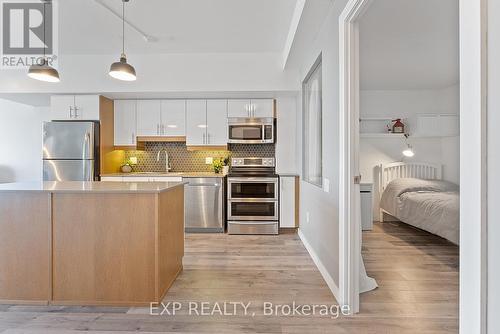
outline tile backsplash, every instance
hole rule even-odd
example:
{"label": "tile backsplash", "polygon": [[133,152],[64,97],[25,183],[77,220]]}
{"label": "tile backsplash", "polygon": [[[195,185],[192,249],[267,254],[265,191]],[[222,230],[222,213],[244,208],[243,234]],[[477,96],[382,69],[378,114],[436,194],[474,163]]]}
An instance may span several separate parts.
{"label": "tile backsplash", "polygon": [[169,159],[173,172],[197,172],[212,171],[212,166],[205,163],[205,157],[219,158],[224,157],[275,157],[275,144],[252,145],[244,144],[231,144],[228,151],[189,151],[184,143],[147,142],[144,151],[125,151],[125,161],[128,161],[130,157],[137,156],[138,164],[132,168],[137,172],[159,172],[165,170],[165,155],[162,151],[159,162],[157,159],[157,152],[161,149],[166,149],[169,155]]}

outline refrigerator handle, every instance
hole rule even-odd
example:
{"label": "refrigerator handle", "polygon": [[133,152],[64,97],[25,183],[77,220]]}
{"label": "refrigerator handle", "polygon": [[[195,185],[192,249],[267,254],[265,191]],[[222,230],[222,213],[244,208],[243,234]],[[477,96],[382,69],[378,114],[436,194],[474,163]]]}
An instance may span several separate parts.
{"label": "refrigerator handle", "polygon": [[87,150],[89,146],[90,140],[90,134],[88,131],[85,135],[85,139],[82,152],[82,159],[86,159],[87,155]]}

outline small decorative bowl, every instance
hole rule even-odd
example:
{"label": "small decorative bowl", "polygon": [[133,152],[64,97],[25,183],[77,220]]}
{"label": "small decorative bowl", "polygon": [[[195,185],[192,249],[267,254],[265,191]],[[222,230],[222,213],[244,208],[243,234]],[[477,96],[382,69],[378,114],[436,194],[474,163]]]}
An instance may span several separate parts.
{"label": "small decorative bowl", "polygon": [[132,167],[130,165],[126,164],[124,165],[122,165],[121,168],[121,172],[125,173],[129,173],[132,172]]}

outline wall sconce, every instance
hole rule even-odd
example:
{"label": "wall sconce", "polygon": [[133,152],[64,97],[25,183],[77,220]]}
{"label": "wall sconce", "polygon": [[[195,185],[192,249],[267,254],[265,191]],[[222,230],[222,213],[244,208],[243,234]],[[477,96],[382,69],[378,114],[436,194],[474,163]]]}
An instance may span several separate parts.
{"label": "wall sconce", "polygon": [[413,148],[408,142],[408,140],[409,134],[405,133],[407,134],[404,134],[406,147],[402,152],[402,154],[406,157],[413,157],[415,154]]}

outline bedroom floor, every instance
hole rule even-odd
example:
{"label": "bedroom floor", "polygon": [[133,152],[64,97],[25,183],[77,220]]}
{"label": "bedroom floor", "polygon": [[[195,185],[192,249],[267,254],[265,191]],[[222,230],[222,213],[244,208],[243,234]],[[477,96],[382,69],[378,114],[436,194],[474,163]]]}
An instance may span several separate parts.
{"label": "bedroom floor", "polygon": [[446,240],[405,224],[396,222],[386,222],[384,223],[375,223],[373,230],[363,232],[363,256],[368,275],[375,278],[379,284],[379,288],[361,295],[361,316],[380,318],[381,314],[387,314],[387,322],[393,322],[396,317],[401,323],[412,323],[416,326],[414,332],[458,333],[459,291],[459,248]]}
{"label": "bedroom floor", "polygon": [[[363,233],[365,243],[363,251],[368,273],[377,279],[380,288],[362,295],[361,313],[353,317],[340,318],[301,316],[188,316],[185,309],[177,315],[150,316],[148,308],[47,306],[26,306],[0,305],[0,334],[33,334],[122,333],[287,333],[412,333],[458,333],[458,248],[440,238],[402,224],[376,223],[373,231]],[[289,304],[293,301],[302,304],[337,304],[318,270],[295,232],[272,236],[187,235],[184,270],[167,295],[166,301],[252,301],[252,310],[259,312],[263,300],[275,304]]]}

